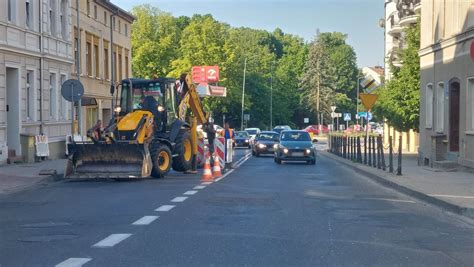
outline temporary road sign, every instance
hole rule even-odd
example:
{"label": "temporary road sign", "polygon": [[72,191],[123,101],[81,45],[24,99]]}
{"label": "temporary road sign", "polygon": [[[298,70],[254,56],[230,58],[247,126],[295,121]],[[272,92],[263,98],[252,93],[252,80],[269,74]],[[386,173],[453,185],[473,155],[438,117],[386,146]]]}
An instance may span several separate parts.
{"label": "temporary road sign", "polygon": [[364,106],[367,110],[371,110],[376,101],[379,95],[373,94],[360,93],[360,98]]}
{"label": "temporary road sign", "polygon": [[351,121],[351,113],[344,113],[344,121]]}

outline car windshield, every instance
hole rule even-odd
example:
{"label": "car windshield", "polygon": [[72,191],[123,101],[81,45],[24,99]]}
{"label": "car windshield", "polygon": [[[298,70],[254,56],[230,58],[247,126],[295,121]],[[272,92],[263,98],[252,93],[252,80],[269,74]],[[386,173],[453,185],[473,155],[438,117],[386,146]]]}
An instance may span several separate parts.
{"label": "car windshield", "polygon": [[283,132],[282,135],[281,140],[284,141],[311,141],[309,134],[306,132]]}
{"label": "car windshield", "polygon": [[249,133],[248,134],[252,135],[256,135],[257,134],[257,130],[253,129],[251,130],[247,130],[245,131]]}
{"label": "car windshield", "polygon": [[245,131],[240,131],[236,133],[237,138],[238,137],[245,138],[249,137],[249,134]]}
{"label": "car windshield", "polygon": [[279,135],[275,133],[261,133],[259,137],[258,136],[258,140],[277,140],[279,139]]}

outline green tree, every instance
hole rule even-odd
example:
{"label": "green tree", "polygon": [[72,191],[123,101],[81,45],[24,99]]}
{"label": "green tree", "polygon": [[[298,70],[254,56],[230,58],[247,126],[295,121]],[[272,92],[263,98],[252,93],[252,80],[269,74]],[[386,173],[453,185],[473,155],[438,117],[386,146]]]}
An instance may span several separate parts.
{"label": "green tree", "polygon": [[395,69],[392,79],[387,82],[384,87],[379,90],[379,99],[374,107],[374,111],[377,116],[386,118],[389,125],[400,131],[406,131],[414,128],[417,132],[419,128],[419,107],[420,95],[419,91],[420,85],[420,63],[418,53],[420,45],[420,23],[418,22],[415,26],[411,26],[405,29],[405,34],[406,48],[400,52],[400,58],[403,65],[397,70],[393,65],[391,69]]}

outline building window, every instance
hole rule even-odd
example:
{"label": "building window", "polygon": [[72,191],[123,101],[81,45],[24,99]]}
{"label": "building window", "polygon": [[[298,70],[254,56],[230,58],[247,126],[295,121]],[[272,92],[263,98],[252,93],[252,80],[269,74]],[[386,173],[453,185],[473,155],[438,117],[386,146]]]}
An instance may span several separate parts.
{"label": "building window", "polygon": [[31,29],[31,23],[32,19],[31,17],[33,13],[32,10],[32,5],[29,0],[26,0],[25,3],[25,15],[26,19],[25,23],[27,28],[30,29]]}
{"label": "building window", "polygon": [[121,33],[121,20],[118,20],[119,24],[118,22],[118,32]]}
{"label": "building window", "polygon": [[98,6],[94,5],[94,19],[97,19],[98,15],[97,14],[97,7]]}
{"label": "building window", "polygon": [[129,37],[128,36],[128,24],[126,23],[124,24],[125,30],[125,36]]}
{"label": "building window", "polygon": [[437,87],[436,96],[436,132],[440,133],[444,132],[444,83],[439,83]]}
{"label": "building window", "polygon": [[104,41],[104,77],[107,81],[110,77],[109,74],[109,58],[108,43],[107,45]]}
{"label": "building window", "polygon": [[30,70],[27,70],[26,77],[26,112],[27,120],[30,121],[34,121],[36,120],[35,115],[35,104],[36,100],[35,95],[35,84],[34,71]]}
{"label": "building window", "polygon": [[54,73],[50,73],[50,88],[49,86],[50,91],[49,100],[50,105],[49,108],[50,116],[50,120],[54,120],[58,117],[56,117],[57,111],[57,104],[56,106],[57,100],[57,87],[56,82],[57,84],[56,78],[56,74]]}
{"label": "building window", "polygon": [[107,13],[108,12],[104,11],[104,24],[107,25]]}
{"label": "building window", "polygon": [[116,28],[115,17],[112,17],[112,22],[111,20],[113,30],[116,31]]}
{"label": "building window", "polygon": [[78,56],[78,50],[79,42],[78,37],[77,28],[74,28],[74,56],[75,64],[77,64]]}
{"label": "building window", "polygon": [[467,100],[468,102],[466,106],[468,111],[467,114],[467,126],[469,126],[465,128],[471,129],[469,130],[474,131],[474,78],[470,78],[472,79],[468,79],[468,86],[467,91],[468,95]]}
{"label": "building window", "polygon": [[[67,120],[69,115],[68,107],[67,102],[63,97],[60,97],[59,114],[61,120]],[[59,88],[61,88],[62,84],[67,80],[67,76],[65,74],[61,74],[60,77]]]}
{"label": "building window", "polygon": [[65,0],[61,0],[60,17],[60,34],[64,40],[68,40],[67,25],[67,1]]}
{"label": "building window", "polygon": [[428,128],[432,128],[433,116],[433,86],[430,84],[426,86],[425,97],[425,127]]}
{"label": "building window", "polygon": [[127,55],[125,55],[125,78],[131,77],[129,75],[129,59]]}
{"label": "building window", "polygon": [[90,16],[90,0],[87,0],[86,7],[87,15]]}
{"label": "building window", "polygon": [[118,81],[121,81],[122,79],[122,69],[123,71],[122,62],[122,55],[120,52],[118,55],[118,69],[117,73]]}
{"label": "building window", "polygon": [[88,76],[92,76],[92,49],[90,41],[86,42],[86,73]]}
{"label": "building window", "polygon": [[55,2],[54,0],[50,0],[49,3],[49,16],[50,30],[50,34],[52,35],[56,35],[56,23],[55,18],[56,20],[55,14],[55,10],[56,10],[55,6]]}
{"label": "building window", "polygon": [[100,57],[99,52],[99,48],[98,44],[95,44],[94,47],[95,66],[95,77],[99,78],[100,77],[99,72],[100,68],[99,67],[99,61],[100,63],[99,59]]}
{"label": "building window", "polygon": [[16,1],[14,0],[7,0],[7,5],[8,21],[11,22],[15,22],[16,16]]}

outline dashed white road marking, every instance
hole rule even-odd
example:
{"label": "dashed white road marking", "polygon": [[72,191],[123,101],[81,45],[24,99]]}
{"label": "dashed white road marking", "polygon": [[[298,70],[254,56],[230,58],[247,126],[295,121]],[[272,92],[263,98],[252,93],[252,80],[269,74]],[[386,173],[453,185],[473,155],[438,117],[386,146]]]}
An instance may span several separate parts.
{"label": "dashed white road marking", "polygon": [[175,198],[170,201],[172,202],[183,202],[189,197],[175,197]]}
{"label": "dashed white road marking", "polygon": [[183,194],[186,195],[193,195],[197,193],[199,191],[193,190],[189,190],[191,191],[187,191]]}
{"label": "dashed white road marking", "polygon": [[66,260],[54,266],[57,267],[79,267],[92,260],[91,258],[70,258]]}
{"label": "dashed white road marking", "polygon": [[93,247],[105,248],[112,247],[131,236],[133,234],[129,234],[127,233],[125,234],[112,234],[107,237],[104,239],[93,245]]}
{"label": "dashed white road marking", "polygon": [[206,186],[199,185],[197,186],[196,186],[192,189],[197,190],[204,189]]}
{"label": "dashed white road marking", "polygon": [[364,198],[362,199],[369,200],[375,200],[388,201],[392,202],[409,203],[416,203],[415,201],[409,200],[394,199],[380,198]]}
{"label": "dashed white road marking", "polygon": [[438,197],[453,198],[470,199],[474,199],[474,196],[465,196],[451,195],[435,194],[429,194],[429,196]]}
{"label": "dashed white road marking", "polygon": [[212,184],[212,182],[202,182],[201,185],[208,185]]}
{"label": "dashed white road marking", "polygon": [[160,217],[158,216],[145,216],[141,218],[133,223],[131,224],[134,225],[148,225],[152,223],[154,221]]}
{"label": "dashed white road marking", "polygon": [[156,211],[165,212],[169,211],[175,207],[175,205],[163,205],[154,210]]}

